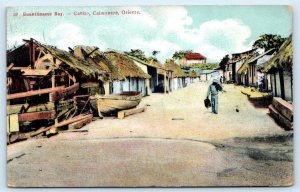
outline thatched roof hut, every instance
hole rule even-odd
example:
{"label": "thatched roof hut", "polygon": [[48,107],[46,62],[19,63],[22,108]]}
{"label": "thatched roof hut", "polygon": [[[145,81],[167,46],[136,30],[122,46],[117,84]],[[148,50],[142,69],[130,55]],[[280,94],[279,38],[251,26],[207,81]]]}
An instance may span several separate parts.
{"label": "thatched roof hut", "polygon": [[104,53],[99,50],[98,47],[92,46],[88,46],[78,45],[74,47],[74,55],[82,59],[85,59],[91,65],[98,65],[102,70],[108,74],[109,75],[101,77],[101,80],[106,81],[120,80],[125,79],[125,75],[124,77],[119,71],[118,68],[114,65],[112,63],[104,54]]}
{"label": "thatched roof hut", "polygon": [[96,77],[98,75],[103,75],[105,72],[97,65],[92,65],[90,64],[86,61],[85,60],[75,56],[66,51],[57,48],[57,47],[40,43],[40,42],[33,39],[29,39],[31,40],[24,40],[25,43],[19,47],[15,49],[7,51],[7,58],[8,56],[7,64],[13,63],[18,64],[15,66],[27,67],[31,65],[30,60],[30,49],[31,45],[35,48],[35,52],[41,50],[46,54],[50,54],[52,57],[57,59],[72,69],[76,72],[81,72],[86,75],[88,76],[92,76]]}
{"label": "thatched roof hut", "polygon": [[277,54],[262,66],[261,70],[263,71],[261,72],[268,72],[274,69],[283,68],[291,72],[292,70],[293,56],[292,39],[292,35],[290,35],[287,40],[283,43],[279,50]]}
{"label": "thatched roof hut", "polygon": [[79,71],[88,76],[92,75],[93,76],[101,75],[105,73],[104,72],[99,65],[91,64],[86,61],[85,60],[75,56],[66,51],[59,49],[53,46],[45,45],[41,45],[55,57],[63,62],[73,69],[77,72],[79,72]]}
{"label": "thatched roof hut", "polygon": [[113,65],[119,69],[119,72],[122,76],[127,77],[134,77],[145,78],[149,78],[151,77],[150,75],[145,73],[136,65],[134,63],[128,56],[122,53],[113,50],[109,50],[104,53],[105,57],[109,59]]}
{"label": "thatched roof hut", "polygon": [[170,59],[169,61],[168,59],[164,65],[164,67],[168,70],[169,70],[173,71],[172,76],[173,77],[186,77],[186,75],[182,69],[181,69],[179,65],[177,65],[174,61]]}

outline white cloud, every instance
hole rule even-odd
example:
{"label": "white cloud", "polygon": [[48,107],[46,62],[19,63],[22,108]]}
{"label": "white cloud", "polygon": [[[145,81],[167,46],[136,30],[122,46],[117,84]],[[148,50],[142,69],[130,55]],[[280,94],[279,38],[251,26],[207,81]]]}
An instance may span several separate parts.
{"label": "white cloud", "polygon": [[[245,25],[241,22],[234,19],[227,19],[222,21],[218,20],[214,20],[203,23],[199,28],[198,35],[199,36],[198,43],[200,44],[199,48],[203,48],[203,52],[207,54],[210,59],[215,60],[220,60],[223,56],[228,53],[241,52],[248,50],[252,47],[248,45],[245,45],[246,41],[251,35],[251,31],[249,27]],[[225,54],[221,55],[222,51]]]}
{"label": "white cloud", "polygon": [[166,32],[172,32],[181,33],[183,32],[185,27],[192,24],[193,23],[193,19],[189,16],[188,17],[188,12],[185,7],[179,6],[175,6],[173,7],[162,7],[160,8],[161,18],[164,24],[163,31]]}
{"label": "white cloud", "polygon": [[157,22],[153,17],[153,16],[146,12],[140,7],[130,7],[130,9],[129,10],[128,7],[124,9],[127,10],[141,11],[139,12],[142,14],[134,15],[128,15],[127,18],[133,20],[130,22],[136,23],[143,26],[144,27],[148,27],[153,28],[157,27]]}
{"label": "white cloud", "polygon": [[13,36],[9,36],[7,39],[7,49],[13,48],[14,47],[18,47],[18,46],[23,44],[24,43],[23,39],[30,40],[28,39],[32,38],[38,41],[43,42],[45,41],[43,37],[41,35],[31,34],[20,34]]}
{"label": "white cloud", "polygon": [[[194,23],[193,19],[189,14],[186,8],[181,6],[159,6],[154,8],[128,7],[123,9],[139,10],[142,13],[138,15],[122,15],[122,17],[105,17],[90,24],[86,23],[81,20],[75,24],[69,23],[61,23],[46,33],[46,39],[39,36],[27,35],[26,38],[33,37],[42,42],[50,44],[66,50],[70,47],[80,44],[97,46],[102,50],[109,48],[124,50],[137,49],[142,49],[149,57],[153,50],[159,50],[160,54],[156,55],[161,62],[168,58],[171,58],[173,53],[181,49],[190,49],[199,52],[208,58],[208,62],[215,61],[219,61],[224,55],[236,52],[241,52],[252,48],[247,42],[251,34],[250,28],[242,22],[236,19],[214,20],[207,21],[197,26]],[[18,36],[14,36],[8,39],[8,46],[14,45],[16,41],[20,41],[25,37]]]}
{"label": "white cloud", "polygon": [[50,32],[50,38],[58,48],[67,50],[69,46],[70,47],[74,47],[76,45],[83,44],[87,43],[85,41],[85,39],[87,39],[84,35],[81,28],[78,26],[73,24],[67,23],[62,23],[57,26],[52,30]]}
{"label": "white cloud", "polygon": [[193,27],[193,19],[189,16],[186,8],[181,6],[167,7],[163,6],[155,9],[157,12],[157,19],[160,19],[162,23],[160,31],[160,34],[162,34],[167,38],[171,36],[171,35],[176,37],[176,43],[183,47],[197,51],[203,54],[207,57],[209,61],[218,61],[226,54],[237,52],[242,52],[251,48],[251,46],[246,44],[247,39],[251,36],[251,29],[246,25],[240,21],[235,19],[215,20],[207,21],[203,23],[198,27]]}
{"label": "white cloud", "polygon": [[140,49],[144,51],[146,55],[150,56],[154,50],[160,51],[160,52],[157,56],[158,59],[162,62],[171,57],[172,57],[172,55],[175,51],[180,50],[180,46],[176,44],[171,42],[164,39],[157,39],[149,40],[149,41],[142,38],[133,38],[129,40],[129,45],[130,45],[129,49],[133,49],[136,48]]}

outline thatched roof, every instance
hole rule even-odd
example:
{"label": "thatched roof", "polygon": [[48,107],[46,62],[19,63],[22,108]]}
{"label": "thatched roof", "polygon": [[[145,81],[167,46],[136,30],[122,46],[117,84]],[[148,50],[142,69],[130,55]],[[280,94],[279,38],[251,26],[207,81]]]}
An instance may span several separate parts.
{"label": "thatched roof", "polygon": [[172,76],[175,77],[186,77],[186,75],[182,69],[181,69],[179,65],[175,64],[176,63],[172,60],[167,60],[165,64],[164,65],[165,68],[169,70],[172,70],[173,71]]}
{"label": "thatched roof", "polygon": [[55,57],[63,62],[76,71],[80,71],[84,74],[90,76],[90,75],[95,76],[104,74],[104,71],[97,65],[93,65],[82,59],[78,58],[74,56],[68,52],[57,48],[53,46],[40,44],[43,47]]}
{"label": "thatched roof", "polygon": [[188,76],[190,77],[194,77],[192,78],[198,77],[197,73],[193,70],[190,70]]}
{"label": "thatched roof", "polygon": [[253,55],[248,57],[238,70],[237,73],[240,75],[244,73],[248,68],[249,64],[256,56],[256,54]]}
{"label": "thatched roof", "polygon": [[89,63],[92,65],[97,65],[104,71],[108,74],[110,75],[106,76],[103,76],[101,80],[107,81],[120,80],[125,79],[125,75],[124,77],[119,71],[117,67],[113,65],[111,61],[105,56],[103,52],[100,51],[97,47],[93,46],[87,46],[79,45],[74,47],[74,55],[82,59],[84,59]]}
{"label": "thatched roof", "polygon": [[273,69],[283,68],[289,71],[292,71],[293,56],[292,39],[292,35],[290,35],[287,40],[283,43],[278,52],[278,53],[262,66],[261,70],[263,71],[261,72],[268,72]]}
{"label": "thatched roof", "polygon": [[162,64],[159,63],[159,62],[152,59],[148,61],[148,64],[156,68],[163,69],[164,69],[162,65]]}
{"label": "thatched roof", "polygon": [[136,65],[134,63],[126,54],[123,54],[119,52],[111,50],[104,52],[104,55],[110,60],[113,65],[119,69],[119,73],[123,76],[128,77],[133,77],[148,78],[152,77],[150,75],[145,73]]}

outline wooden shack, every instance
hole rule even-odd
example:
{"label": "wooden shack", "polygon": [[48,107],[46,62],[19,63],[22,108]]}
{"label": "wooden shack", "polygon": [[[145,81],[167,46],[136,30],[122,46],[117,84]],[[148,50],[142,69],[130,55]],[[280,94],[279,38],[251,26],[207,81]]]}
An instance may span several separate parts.
{"label": "wooden shack", "polygon": [[187,86],[186,81],[187,76],[184,71],[180,68],[180,66],[176,64],[173,60],[169,59],[171,60],[167,60],[164,65],[165,68],[172,71],[172,73],[170,83],[170,90],[173,91]]}
{"label": "wooden shack", "polygon": [[136,91],[141,92],[144,97],[146,94],[146,79],[152,78],[151,77],[151,76],[143,71],[143,70],[134,63],[132,59],[131,59],[124,53],[113,50],[109,50],[105,52],[104,53],[105,57],[119,70],[119,74],[124,77],[126,78],[122,80],[116,80],[110,83],[109,86],[109,92],[110,94],[114,94],[121,93],[127,91]]}
{"label": "wooden shack", "polygon": [[98,47],[92,46],[76,45],[73,50],[74,55],[82,59],[86,60],[89,64],[94,65],[98,65],[100,69],[106,73],[106,75],[98,76],[98,78],[92,82],[90,81],[81,84],[81,90],[82,94],[86,94],[93,95],[98,94],[103,95],[107,95],[111,94],[110,89],[110,84],[111,84],[115,81],[121,81],[126,79],[126,77],[125,76],[121,74],[121,72],[117,66],[113,65],[111,61],[106,57],[104,53],[100,51]]}
{"label": "wooden shack", "polygon": [[[68,119],[70,123],[76,122],[72,118],[77,112],[76,102],[74,101],[73,97],[79,88],[80,81],[84,79],[93,79],[100,75],[104,75],[104,73],[97,65],[91,65],[85,61],[75,57],[66,51],[60,50],[53,46],[43,44],[33,39],[28,40],[24,40],[25,43],[17,48],[7,51],[7,119],[8,123],[7,130],[8,136],[15,135],[26,132],[37,130],[43,127],[43,132],[48,131],[51,133],[56,133],[59,126],[66,125],[64,120]],[[13,136],[13,140],[19,137]],[[44,129],[46,127],[49,129]]]}

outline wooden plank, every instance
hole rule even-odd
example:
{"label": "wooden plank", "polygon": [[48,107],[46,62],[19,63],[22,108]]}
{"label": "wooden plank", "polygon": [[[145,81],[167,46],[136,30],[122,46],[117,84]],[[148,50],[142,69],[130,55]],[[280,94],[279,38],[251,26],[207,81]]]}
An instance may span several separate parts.
{"label": "wooden plank", "polygon": [[9,133],[14,132],[18,132],[19,130],[19,122],[18,115],[16,114],[12,114],[14,115],[9,115]]}
{"label": "wooden plank", "polygon": [[67,125],[74,122],[79,121],[90,118],[94,117],[91,115],[93,114],[90,114],[86,115],[80,115],[63,121],[55,125],[47,127],[42,127],[39,129],[35,131],[27,133],[21,133],[16,135],[16,138],[14,138],[14,142],[16,140],[23,139],[27,139],[42,133],[44,132],[48,132],[49,134],[53,133],[57,133],[57,127],[59,127]]}
{"label": "wooden plank", "polygon": [[282,115],[281,115],[279,111],[277,111],[273,105],[269,105],[269,110],[271,115],[274,119],[277,122],[285,128],[289,129],[293,129],[293,122],[292,122],[288,119],[286,118]]}
{"label": "wooden plank", "polygon": [[59,127],[60,127],[71,124],[72,123],[88,118],[92,118],[94,116],[91,114],[87,114],[89,115],[79,115],[74,117],[60,122],[56,125],[54,126]]}
{"label": "wooden plank", "polygon": [[70,124],[68,126],[69,129],[79,129],[88,124],[91,122],[92,122],[92,117],[88,117],[84,119]]}
{"label": "wooden plank", "polygon": [[26,104],[9,105],[7,107],[7,114],[25,113],[33,112],[46,111],[54,110],[55,106],[53,102],[48,102],[48,103],[36,105],[34,106],[29,106],[29,104],[25,103]]}
{"label": "wooden plank", "polygon": [[46,120],[54,119],[56,117],[56,113],[55,110],[50,110],[52,111],[45,111],[37,112],[25,113],[19,114],[19,121],[21,122],[28,121],[43,120],[47,119]]}
{"label": "wooden plank", "polygon": [[57,111],[61,111],[67,109],[73,108],[75,105],[75,100],[73,99],[69,99],[64,101],[59,101],[59,104],[57,106]]}
{"label": "wooden plank", "polygon": [[271,105],[270,104],[268,108],[269,108],[270,115],[276,120],[280,117],[278,117],[279,112],[274,108],[272,104]]}
{"label": "wooden plank", "polygon": [[27,76],[44,76],[48,74],[51,70],[52,69],[22,69],[21,71],[23,72],[22,75]]}
{"label": "wooden plank", "polygon": [[293,105],[291,104],[279,97],[274,97],[272,103],[272,104],[279,113],[291,121],[293,121]]}
{"label": "wooden plank", "polygon": [[79,88],[79,83],[75,83],[75,84],[71,86],[57,92],[50,93],[50,99],[51,101],[55,101],[59,99],[63,98],[71,94],[76,92]]}
{"label": "wooden plank", "polygon": [[8,72],[13,68],[14,64],[15,63],[11,63],[7,68],[6,72]]}
{"label": "wooden plank", "polygon": [[6,96],[7,100],[22,98],[27,97],[38,95],[50,93],[57,92],[57,91],[61,91],[65,90],[65,87],[63,86],[58,86],[60,87],[50,88],[42,89],[30,91],[17,93],[11,94]]}
{"label": "wooden plank", "polygon": [[119,119],[123,119],[127,116],[134,114],[143,112],[145,111],[145,107],[141,107],[143,108],[136,108],[127,110],[123,110],[118,112],[118,117]]}

